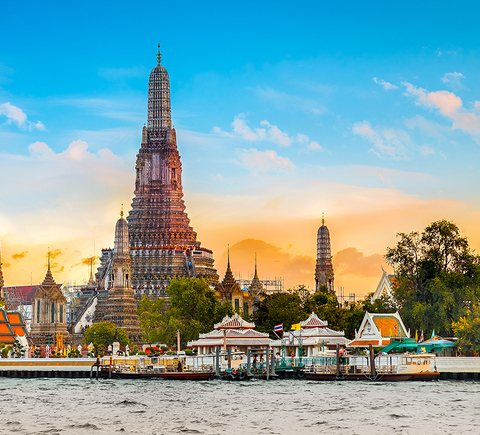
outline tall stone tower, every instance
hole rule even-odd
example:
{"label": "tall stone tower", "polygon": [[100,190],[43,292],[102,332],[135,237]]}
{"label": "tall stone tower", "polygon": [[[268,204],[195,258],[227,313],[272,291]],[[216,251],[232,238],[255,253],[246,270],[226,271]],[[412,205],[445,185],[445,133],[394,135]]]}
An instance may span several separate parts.
{"label": "tall stone tower", "polygon": [[214,265],[213,252],[201,246],[187,216],[183,199],[182,176],[182,167],[176,141],[176,133],[171,121],[170,94],[169,77],[167,71],[161,64],[160,49],[157,55],[157,65],[150,73],[148,91],[148,125],[143,127],[141,147],[137,155],[135,188],[132,208],[127,219],[130,238],[130,250],[132,265],[132,288],[136,291],[137,297],[144,294],[156,297],[165,295],[164,289],[174,277],[199,277],[211,282],[218,282],[218,276]]}
{"label": "tall stone tower", "polygon": [[131,267],[128,226],[127,222],[123,217],[123,208],[115,228],[115,236],[112,265],[113,287],[109,290],[106,304],[104,320],[114,323],[116,326],[125,330],[132,341],[137,342],[142,340],[142,333],[137,312],[137,305],[134,296],[134,291],[131,287]]}
{"label": "tall stone tower", "polygon": [[43,282],[37,289],[32,299],[32,309],[31,336],[36,346],[45,345],[58,345],[60,335],[62,338],[61,342],[65,345],[69,343],[70,336],[67,330],[66,313],[66,306],[67,302],[65,297],[56,283],[52,275],[50,267],[50,252],[48,255],[48,266],[46,275]]}
{"label": "tall stone tower", "polygon": [[318,229],[317,236],[317,255],[315,273],[315,290],[319,291],[320,286],[325,285],[329,291],[334,292],[334,273],[332,261],[331,250],[330,236],[328,228],[325,225],[325,220],[322,216],[322,226]]}

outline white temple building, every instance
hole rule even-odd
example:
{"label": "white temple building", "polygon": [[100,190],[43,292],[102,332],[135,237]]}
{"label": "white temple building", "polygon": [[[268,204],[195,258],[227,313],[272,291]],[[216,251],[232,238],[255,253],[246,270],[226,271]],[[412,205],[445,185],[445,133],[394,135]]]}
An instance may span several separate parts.
{"label": "white temple building", "polygon": [[394,299],[393,290],[392,282],[394,279],[394,275],[390,275],[382,268],[382,276],[376,289],[371,298],[372,302],[384,296]]}
{"label": "white temple building", "polygon": [[410,338],[410,330],[407,331],[398,312],[394,313],[370,313],[366,312],[363,320],[358,331],[355,331],[355,339],[348,343],[348,347],[369,347],[370,344],[374,347],[380,347],[387,346],[393,339]]}
{"label": "white temple building", "polygon": [[229,348],[233,351],[235,350],[245,352],[251,348],[265,348],[269,346],[272,341],[269,337],[269,333],[262,333],[254,330],[255,324],[246,321],[236,313],[232,317],[226,316],[221,322],[214,325],[214,330],[208,333],[200,334],[198,340],[192,341],[187,343],[188,348],[197,349],[197,355],[203,355],[215,352],[218,347],[222,350],[226,350]]}
{"label": "white temple building", "polygon": [[282,346],[286,347],[288,355],[294,353],[295,357],[299,357],[299,349],[301,344],[304,351],[304,356],[309,357],[314,356],[325,351],[335,349],[337,344],[344,347],[348,341],[344,334],[344,331],[336,331],[328,328],[328,322],[321,320],[313,311],[310,316],[304,321],[300,323],[302,329],[284,332],[283,339],[275,340],[271,345],[274,349],[275,353],[281,353]]}

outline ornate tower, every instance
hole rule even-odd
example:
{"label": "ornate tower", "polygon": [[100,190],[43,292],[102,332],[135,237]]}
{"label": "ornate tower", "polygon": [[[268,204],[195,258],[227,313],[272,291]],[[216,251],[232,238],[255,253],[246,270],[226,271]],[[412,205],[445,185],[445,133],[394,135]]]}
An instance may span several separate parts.
{"label": "ornate tower", "polygon": [[325,220],[322,215],[322,226],[318,229],[317,236],[317,254],[315,274],[315,290],[318,291],[321,285],[325,285],[329,291],[334,292],[334,273],[332,261],[331,251],[330,236],[328,228],[325,225]]}
{"label": "ornate tower", "polygon": [[[52,275],[50,267],[50,253],[48,253],[48,266],[46,275],[42,284],[38,287],[32,300],[32,311],[31,336],[36,346],[45,345],[57,345],[60,343],[67,344],[69,341],[69,334],[67,330],[66,315],[66,306],[67,302],[65,297],[56,283]],[[59,336],[61,336],[61,340],[59,342]]]}
{"label": "ornate tower", "polygon": [[264,289],[259,279],[257,269],[257,257],[255,253],[255,272],[251,284],[249,288],[249,292],[256,298],[258,298],[259,294],[263,292],[265,290]]}
{"label": "ornate tower", "polygon": [[132,263],[132,286],[138,296],[145,294],[155,296],[164,296],[164,289],[172,278],[184,276],[204,278],[211,282],[218,282],[218,276],[214,266],[213,251],[201,247],[187,215],[183,199],[182,176],[182,167],[176,141],[176,133],[171,122],[169,75],[161,63],[160,49],[157,55],[157,66],[151,71],[148,89],[148,125],[143,127],[141,147],[137,155],[135,188],[132,208],[127,218],[130,237],[130,252]]}
{"label": "ornate tower", "polygon": [[141,341],[143,335],[141,330],[137,312],[137,305],[134,296],[134,292],[131,286],[131,267],[128,226],[127,222],[123,217],[123,208],[115,228],[115,236],[112,266],[113,286],[109,291],[106,306],[104,320],[114,323],[118,327],[124,329],[127,333],[132,341]]}

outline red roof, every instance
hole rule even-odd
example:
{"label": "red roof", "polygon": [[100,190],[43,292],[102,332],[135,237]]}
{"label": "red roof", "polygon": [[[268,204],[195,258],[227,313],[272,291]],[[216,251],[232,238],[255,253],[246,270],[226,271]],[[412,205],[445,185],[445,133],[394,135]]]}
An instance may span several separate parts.
{"label": "red roof", "polygon": [[[37,289],[38,289],[39,285],[31,285],[27,286],[4,286],[5,299],[8,301],[10,299],[9,296],[19,301],[19,303],[26,305],[31,305],[34,296]],[[61,288],[62,284],[56,284],[59,289]],[[18,307],[10,307],[9,305],[8,309],[15,309]]]}

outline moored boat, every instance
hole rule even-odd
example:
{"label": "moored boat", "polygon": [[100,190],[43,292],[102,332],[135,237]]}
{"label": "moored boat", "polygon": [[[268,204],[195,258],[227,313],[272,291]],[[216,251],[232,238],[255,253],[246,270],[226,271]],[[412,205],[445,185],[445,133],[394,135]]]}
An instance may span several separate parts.
{"label": "moored boat", "polygon": [[365,355],[348,355],[337,359],[336,357],[324,357],[313,359],[312,364],[306,368],[306,380],[361,380],[384,381],[394,382],[395,381],[429,381],[438,379],[440,374],[436,369],[435,364],[435,355],[422,353],[418,354],[410,354],[409,353],[394,355],[378,355],[375,359]]}

